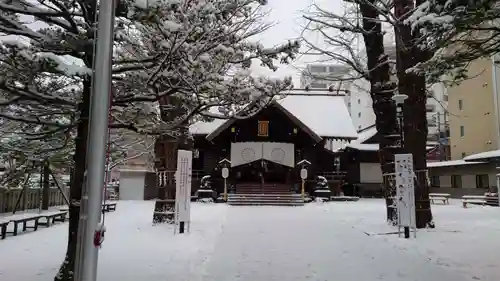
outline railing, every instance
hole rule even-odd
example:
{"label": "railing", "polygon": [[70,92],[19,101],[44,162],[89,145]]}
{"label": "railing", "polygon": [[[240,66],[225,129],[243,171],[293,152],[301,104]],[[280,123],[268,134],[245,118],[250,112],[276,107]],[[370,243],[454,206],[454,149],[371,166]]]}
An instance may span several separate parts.
{"label": "railing", "polygon": [[[157,185],[161,187],[166,185],[167,181],[167,171],[159,171],[156,173],[157,177]],[[201,180],[202,177],[206,175],[206,173],[202,170],[192,170],[192,181],[196,181]]]}
{"label": "railing", "polygon": [[316,174],[316,176],[322,176],[326,178],[326,179],[330,181],[331,180],[340,180],[346,177],[347,173],[342,171],[337,172],[337,171],[333,172],[321,172]]}
{"label": "railing", "polygon": [[[22,190],[17,188],[15,189],[0,188],[0,213],[12,212],[15,206],[17,200]],[[42,188],[31,188],[27,189],[26,200],[26,206],[22,206],[23,201],[22,200],[18,208],[20,210],[25,209],[38,209],[40,206]],[[66,204],[64,197],[61,193],[58,188],[50,188],[49,195],[49,206],[57,206]],[[64,191],[67,197],[69,197],[69,188],[63,188]]]}

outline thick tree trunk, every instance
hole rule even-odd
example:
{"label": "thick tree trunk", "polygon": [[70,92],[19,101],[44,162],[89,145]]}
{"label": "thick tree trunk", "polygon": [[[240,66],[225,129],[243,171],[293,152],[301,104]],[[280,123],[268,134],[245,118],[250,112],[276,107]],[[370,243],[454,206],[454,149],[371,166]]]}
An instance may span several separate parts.
{"label": "thick tree trunk", "polygon": [[[192,149],[192,142],[189,137],[188,125],[186,123],[179,128],[179,135],[177,138],[169,136],[163,136],[157,139],[155,146],[155,155],[157,160],[155,164],[159,175],[157,179],[158,193],[153,216],[153,223],[174,223],[174,218],[173,213],[175,209],[176,186],[175,177],[175,173],[177,169],[177,161],[178,149],[184,149],[188,150]],[[170,97],[160,100],[160,104],[162,120],[166,122],[174,122],[175,119],[181,117],[186,113],[182,106],[182,101]],[[166,212],[170,214],[161,214]]]}
{"label": "thick tree trunk", "polygon": [[395,86],[391,79],[391,72],[388,57],[385,53],[382,28],[379,18],[379,12],[376,7],[375,0],[370,0],[369,3],[360,0],[359,6],[361,14],[363,18],[362,27],[366,31],[363,35],[367,57],[367,67],[369,71],[369,79],[371,86],[371,97],[373,101],[373,107],[376,117],[376,126],[377,130],[381,136],[379,158],[383,175],[383,182],[384,196],[386,200],[387,220],[392,222],[396,216],[394,208],[389,207],[393,204],[392,199],[395,191],[391,180],[394,172],[394,149],[397,141],[393,136],[398,134],[398,130],[395,105],[391,98],[394,94]]}
{"label": "thick tree trunk", "polygon": [[74,281],[74,271],[76,255],[78,226],[80,213],[80,204],[86,164],[87,139],[88,131],[91,85],[90,79],[83,81],[83,87],[82,100],[78,106],[78,111],[80,115],[80,120],[77,126],[77,135],[75,141],[74,165],[70,189],[69,221],[67,250],[65,258],[54,280],[57,281]]}
{"label": "thick tree trunk", "polygon": [[398,23],[395,27],[397,55],[397,64],[398,86],[400,93],[408,95],[404,108],[404,151],[413,154],[414,170],[416,175],[415,186],[416,222],[417,228],[423,228],[429,226],[435,226],[432,222],[432,216],[429,199],[429,189],[426,178],[426,146],[428,130],[427,128],[426,107],[426,85],[425,76],[406,71],[424,59],[426,54],[418,47],[415,41],[419,37],[417,32],[412,34],[411,27],[403,22],[413,9],[415,4],[413,0],[395,0],[395,16],[399,19]]}

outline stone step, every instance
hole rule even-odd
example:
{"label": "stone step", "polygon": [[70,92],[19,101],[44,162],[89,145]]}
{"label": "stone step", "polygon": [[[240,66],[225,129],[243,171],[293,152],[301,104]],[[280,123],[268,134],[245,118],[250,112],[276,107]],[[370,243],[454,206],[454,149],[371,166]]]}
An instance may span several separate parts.
{"label": "stone step", "polygon": [[244,201],[246,202],[228,202],[228,205],[235,206],[302,206],[305,204],[302,202],[248,202]]}
{"label": "stone step", "polygon": [[256,197],[260,197],[279,198],[279,197],[286,198],[301,198],[301,194],[286,193],[266,194],[267,193],[262,194],[256,193],[252,193],[250,194],[228,194],[229,199],[230,198],[239,197],[237,198],[244,197],[249,198]]}
{"label": "stone step", "polygon": [[260,203],[267,204],[277,204],[286,203],[301,204],[305,203],[301,200],[230,200],[232,201],[228,201],[228,204],[234,203],[238,204],[247,203],[256,204]]}
{"label": "stone step", "polygon": [[289,188],[283,189],[265,188],[261,189],[262,188],[236,188],[236,191],[247,191],[251,192],[256,191],[256,192],[265,191],[275,191],[290,192],[290,190]]}
{"label": "stone step", "polygon": [[228,197],[228,200],[265,200],[280,201],[285,201],[302,200],[302,198],[300,197],[282,197],[276,196],[278,197],[260,196],[253,196],[251,197]]}
{"label": "stone step", "polygon": [[236,194],[292,194],[294,193],[289,190],[236,190]]}

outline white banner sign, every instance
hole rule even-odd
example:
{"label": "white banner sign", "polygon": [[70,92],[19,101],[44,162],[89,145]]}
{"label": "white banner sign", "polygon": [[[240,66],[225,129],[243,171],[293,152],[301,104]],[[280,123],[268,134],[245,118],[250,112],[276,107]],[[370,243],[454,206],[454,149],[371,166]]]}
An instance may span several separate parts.
{"label": "white banner sign", "polygon": [[398,214],[398,225],[401,227],[409,227],[414,228],[416,227],[415,210],[414,180],[413,158],[411,154],[395,154],[395,171],[396,179],[395,177],[396,191],[396,203]]}
{"label": "white banner sign", "polygon": [[239,142],[237,143],[231,143],[231,167],[233,167],[253,162],[257,160],[262,159],[263,152],[262,151],[263,147],[261,142]]}
{"label": "white banner sign", "polygon": [[192,152],[187,150],[178,150],[177,168],[176,175],[176,188],[175,211],[175,221],[176,225],[180,222],[189,222],[190,220],[191,189],[192,169]]}
{"label": "white banner sign", "polygon": [[258,160],[263,159],[286,166],[294,167],[294,161],[295,152],[293,143],[264,142],[238,142],[236,143],[231,143],[231,167],[237,166],[253,162]]}
{"label": "white banner sign", "polygon": [[292,143],[267,142],[266,142],[263,145],[263,154],[262,158],[269,161],[293,168],[295,162],[294,155],[295,157],[294,144]]}

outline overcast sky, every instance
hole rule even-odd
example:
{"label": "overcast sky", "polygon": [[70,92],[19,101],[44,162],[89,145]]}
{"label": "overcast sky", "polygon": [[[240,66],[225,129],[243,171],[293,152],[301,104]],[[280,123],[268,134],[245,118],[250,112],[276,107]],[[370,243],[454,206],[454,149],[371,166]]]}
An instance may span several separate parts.
{"label": "overcast sky", "polygon": [[[302,16],[308,9],[312,3],[317,3],[321,8],[326,8],[330,11],[337,13],[343,12],[342,0],[269,0],[265,8],[271,10],[267,20],[276,24],[264,33],[254,38],[261,42],[266,47],[274,46],[287,41],[289,39],[297,39],[301,34],[305,21]],[[299,69],[309,62],[317,61],[318,57],[306,56],[302,56],[290,66],[283,65],[279,65],[279,69],[275,72],[261,67],[257,64],[252,65],[252,69],[255,75],[264,75],[277,78],[282,78],[286,76],[292,76],[294,80],[294,84],[297,88],[300,83],[300,76]]]}

